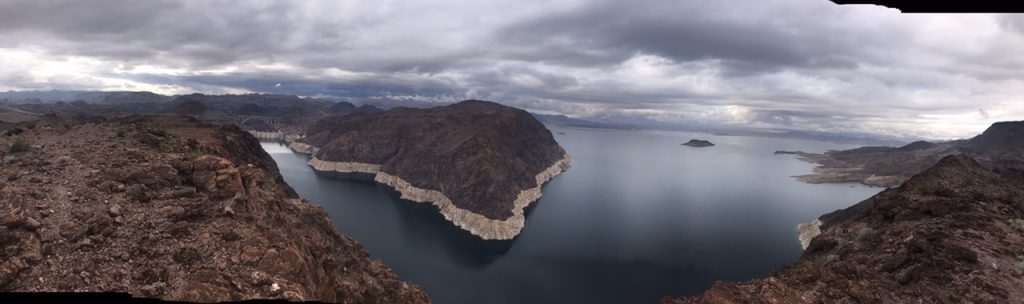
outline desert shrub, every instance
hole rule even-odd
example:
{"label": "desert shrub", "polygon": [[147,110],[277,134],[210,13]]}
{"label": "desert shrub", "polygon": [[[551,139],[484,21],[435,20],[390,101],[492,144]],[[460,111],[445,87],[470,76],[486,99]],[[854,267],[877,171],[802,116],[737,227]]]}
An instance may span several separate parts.
{"label": "desert shrub", "polygon": [[835,254],[828,254],[828,255],[814,259],[808,259],[800,266],[806,268],[820,268],[832,263],[838,260],[839,256]]}
{"label": "desert shrub", "polygon": [[265,189],[276,189],[278,186],[276,178],[269,175],[265,175],[262,181],[264,183],[262,183]]}
{"label": "desert shrub", "polygon": [[126,135],[127,131],[125,127],[121,126],[122,127],[117,127],[115,131],[116,131],[116,136],[119,138],[124,138]]}
{"label": "desert shrub", "polygon": [[19,138],[14,141],[8,148],[8,152],[13,154],[18,153],[30,151],[32,147],[30,142],[28,140]]}
{"label": "desert shrub", "polygon": [[1020,231],[1024,231],[1024,219],[1020,219],[1019,218],[1015,219],[1012,219],[1008,220],[1009,225]]}
{"label": "desert shrub", "polygon": [[195,158],[205,155],[209,154],[209,152],[204,145],[198,142],[195,138],[190,138],[185,141],[185,145],[190,151],[191,155]]}
{"label": "desert shrub", "polygon": [[839,259],[839,256],[835,254],[830,254],[826,256],[823,262],[823,264],[825,264],[826,265],[836,261]]}
{"label": "desert shrub", "polygon": [[872,240],[876,235],[876,232],[871,228],[867,228],[867,227],[862,229],[858,232],[857,239],[857,240],[863,242]]}
{"label": "desert shrub", "polygon": [[935,185],[928,183],[924,184],[922,184],[918,185],[917,190],[918,193],[924,195],[930,195],[936,193],[936,189]]}
{"label": "desert shrub", "polygon": [[60,156],[56,158],[56,161],[58,164],[65,165],[70,163],[74,160],[69,156],[63,155],[65,156]]}
{"label": "desert shrub", "polygon": [[164,136],[159,139],[158,149],[162,152],[170,152],[174,151],[174,150],[177,145],[177,140],[170,136]]}
{"label": "desert shrub", "polygon": [[204,147],[200,146],[195,146],[193,147],[192,147],[190,152],[192,157],[195,158],[201,157],[201,156],[209,154],[209,153]]}

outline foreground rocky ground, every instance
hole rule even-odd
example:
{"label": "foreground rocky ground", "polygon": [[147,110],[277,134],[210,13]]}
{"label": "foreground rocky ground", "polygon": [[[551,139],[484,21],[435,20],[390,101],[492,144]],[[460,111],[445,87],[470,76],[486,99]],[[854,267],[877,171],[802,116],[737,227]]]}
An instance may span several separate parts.
{"label": "foreground rocky ground", "polygon": [[87,291],[126,292],[139,297],[202,302],[273,298],[351,303],[422,303],[430,301],[418,287],[402,282],[385,266],[369,257],[357,242],[338,233],[324,210],[298,197],[280,176],[274,163],[253,137],[234,126],[214,127],[185,117],[141,117],[107,121],[103,119],[61,119],[50,117],[38,121],[18,135],[0,136],[0,259],[0,291]]}
{"label": "foreground rocky ground", "polygon": [[664,303],[1024,303],[1024,188],[1018,174],[1008,171],[999,174],[987,169],[968,156],[946,156],[933,167],[915,176],[897,188],[889,189],[852,207],[822,216],[822,233],[812,240],[800,260],[765,279],[742,283],[719,282],[702,295],[690,298],[666,299]]}

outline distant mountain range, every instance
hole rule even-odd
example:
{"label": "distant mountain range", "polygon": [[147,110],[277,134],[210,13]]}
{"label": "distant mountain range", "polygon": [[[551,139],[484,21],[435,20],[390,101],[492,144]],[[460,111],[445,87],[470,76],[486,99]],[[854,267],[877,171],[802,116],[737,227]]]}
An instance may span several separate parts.
{"label": "distant mountain range", "polygon": [[51,90],[49,91],[14,91],[0,92],[0,101],[5,100],[9,102],[27,102],[44,103],[69,102],[82,101],[87,103],[100,104],[150,103],[169,101],[173,97],[142,91],[75,91]]}
{"label": "distant mountain range", "polygon": [[553,115],[532,113],[537,119],[546,124],[570,127],[611,129],[634,130],[661,130],[709,133],[724,136],[746,136],[792,138],[797,138],[846,143],[872,145],[898,145],[912,140],[910,139],[872,134],[847,132],[843,133],[785,129],[752,128],[740,125],[708,125],[664,122],[645,118],[612,116],[593,118],[574,118],[563,115]]}
{"label": "distant mountain range", "polygon": [[859,182],[871,185],[892,187],[900,184],[912,176],[930,167],[943,157],[956,154],[963,154],[974,158],[985,166],[1003,173],[1024,172],[1024,121],[996,122],[982,133],[970,139],[940,142],[917,141],[900,147],[878,146],[870,146],[847,150],[826,152],[822,154],[798,152],[800,159],[820,165],[813,174],[798,176],[801,181],[814,183]]}
{"label": "distant mountain range", "polygon": [[[312,114],[344,114],[356,112],[372,112],[399,107],[425,108],[450,105],[451,103],[382,98],[340,101],[318,98],[307,98],[290,95],[266,94],[216,95],[195,94],[168,96],[147,92],[119,91],[85,91],[52,90],[48,91],[16,91],[0,92],[0,103],[29,104],[20,106],[21,109],[38,113],[58,112],[60,107],[78,112],[92,112],[101,113],[108,111],[135,113],[174,113],[189,114],[197,109],[182,108],[179,104],[192,99],[199,100],[207,109],[190,115],[218,116],[219,114],[204,111],[222,112],[231,115],[273,116],[298,117]],[[880,145],[897,145],[912,141],[912,139],[861,133],[808,131],[795,129],[773,129],[757,128],[741,125],[714,125],[658,121],[644,117],[622,116],[609,116],[577,118],[559,114],[530,113],[545,124],[571,127],[634,130],[667,130],[711,133],[719,135],[800,138],[846,143]]]}
{"label": "distant mountain range", "polygon": [[641,129],[640,126],[625,124],[614,123],[593,121],[589,120],[569,117],[565,115],[554,115],[530,113],[536,118],[543,123],[570,127],[591,128],[622,129]]}
{"label": "distant mountain range", "polygon": [[356,112],[374,112],[382,110],[372,105],[356,106],[347,102],[337,102],[325,99],[307,98],[290,95],[266,94],[214,95],[196,94],[169,96],[146,92],[112,91],[19,91],[0,92],[0,103],[37,113],[45,113],[65,111],[74,111],[86,113],[108,111],[130,113],[171,113],[196,115],[211,111],[218,111],[228,115],[277,116],[306,115],[312,113],[335,114],[344,114]]}

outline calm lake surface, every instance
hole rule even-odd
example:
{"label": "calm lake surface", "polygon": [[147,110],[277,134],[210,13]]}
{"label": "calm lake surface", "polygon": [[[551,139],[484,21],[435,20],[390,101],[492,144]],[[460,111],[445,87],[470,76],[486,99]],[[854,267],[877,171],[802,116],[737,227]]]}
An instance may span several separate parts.
{"label": "calm lake surface", "polygon": [[[832,211],[854,204],[882,190],[854,184],[804,184],[789,177],[810,172],[812,165],[797,160],[791,155],[773,155],[774,150],[799,150],[817,152],[854,146],[808,140],[729,136],[678,132],[594,130],[549,126],[557,141],[572,155],[572,168],[544,186],[542,198],[528,209],[526,227],[514,241],[482,241],[445,221],[432,205],[399,200],[397,192],[370,182],[340,180],[317,176],[306,164],[307,156],[294,154],[283,145],[265,142],[263,146],[276,161],[286,181],[302,196],[325,207],[341,232],[361,242],[371,255],[392,268],[404,280],[419,284],[436,303],[655,303],[664,296],[697,295],[718,280],[740,281],[763,277],[800,257],[801,252],[795,226]],[[703,148],[680,146],[691,138],[708,139],[718,146]]]}

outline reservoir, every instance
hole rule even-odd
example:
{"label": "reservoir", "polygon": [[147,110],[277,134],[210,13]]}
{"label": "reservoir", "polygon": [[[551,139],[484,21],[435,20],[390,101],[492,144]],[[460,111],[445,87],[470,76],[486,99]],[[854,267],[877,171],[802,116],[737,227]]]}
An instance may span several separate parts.
{"label": "reservoir", "polygon": [[[855,204],[882,190],[857,184],[804,184],[790,176],[810,173],[813,166],[790,155],[773,155],[776,150],[820,152],[857,146],[810,140],[762,137],[722,136],[687,132],[599,130],[547,126],[561,146],[572,156],[572,167],[544,186],[542,198],[527,208],[526,226],[516,239],[509,241],[483,241],[445,221],[432,205],[400,200],[396,191],[367,181],[338,180],[317,175],[306,163],[308,156],[295,154],[282,144],[266,142],[262,146],[275,159],[285,180],[303,197],[326,208],[340,232],[360,241],[373,257],[381,260],[404,280],[421,285],[435,303],[655,303],[663,297],[700,294],[718,280],[741,281],[760,278],[800,258],[801,250],[795,227],[829,212]],[[694,138],[710,140],[716,146],[696,148],[679,145]]]}

